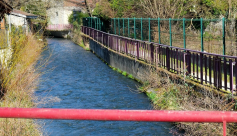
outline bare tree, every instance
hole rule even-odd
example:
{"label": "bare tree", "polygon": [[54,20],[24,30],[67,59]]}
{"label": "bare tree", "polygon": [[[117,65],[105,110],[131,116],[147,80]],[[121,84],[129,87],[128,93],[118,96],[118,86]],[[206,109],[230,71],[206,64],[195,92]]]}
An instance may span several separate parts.
{"label": "bare tree", "polygon": [[149,0],[140,0],[140,3],[143,8],[144,8],[144,12],[146,12],[146,14],[153,18],[178,18],[184,10],[187,10],[189,8],[186,4],[184,7],[184,2],[183,4],[182,0]]}

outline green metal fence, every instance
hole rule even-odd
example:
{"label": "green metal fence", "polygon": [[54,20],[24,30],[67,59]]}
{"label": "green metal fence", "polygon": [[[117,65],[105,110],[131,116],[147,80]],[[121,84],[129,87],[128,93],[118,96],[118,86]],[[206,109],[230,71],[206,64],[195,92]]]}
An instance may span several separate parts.
{"label": "green metal fence", "polygon": [[131,38],[138,39],[145,41],[149,41],[158,43],[182,48],[218,54],[228,55],[232,55],[237,56],[237,25],[236,20],[231,20],[223,18],[221,19],[184,19],[177,19],[145,18],[112,18],[110,22],[110,27],[103,22],[100,18],[95,18],[92,17],[88,18],[83,18],[83,25],[103,31],[107,31],[110,30],[110,33]]}
{"label": "green metal fence", "polygon": [[144,40],[172,46],[185,48],[195,50],[203,51],[211,53],[221,54],[226,55],[237,55],[236,48],[237,50],[236,33],[236,20],[218,19],[184,19],[186,18],[180,19],[164,19],[156,18],[158,19],[150,18],[112,18],[111,21],[111,33],[136,39]]}
{"label": "green metal fence", "polygon": [[100,18],[93,17],[89,17],[87,18],[83,18],[83,25],[86,26],[97,29],[97,30],[106,31],[106,29],[104,23]]}

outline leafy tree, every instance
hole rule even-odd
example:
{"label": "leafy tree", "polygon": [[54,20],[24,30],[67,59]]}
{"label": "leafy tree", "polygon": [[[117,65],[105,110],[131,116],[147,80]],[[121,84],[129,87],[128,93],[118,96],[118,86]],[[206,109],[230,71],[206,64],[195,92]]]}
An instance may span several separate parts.
{"label": "leafy tree", "polygon": [[79,28],[80,26],[81,24],[82,26],[82,18],[87,17],[89,17],[88,13],[76,12],[74,17],[74,13],[71,14],[68,19],[69,23],[74,24],[72,25],[76,28]]}

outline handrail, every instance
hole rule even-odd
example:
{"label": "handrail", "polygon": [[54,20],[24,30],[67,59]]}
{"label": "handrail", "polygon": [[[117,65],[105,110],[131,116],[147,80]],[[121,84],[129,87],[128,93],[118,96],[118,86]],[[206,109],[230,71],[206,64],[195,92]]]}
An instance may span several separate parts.
{"label": "handrail", "polygon": [[134,39],[107,33],[101,31],[90,27],[82,26],[82,32],[88,35],[95,40],[109,48],[117,52],[125,54],[141,60],[144,60],[156,66],[160,66],[167,69],[169,71],[174,73],[181,74],[189,76],[196,81],[200,81],[201,84],[206,84],[213,85],[218,89],[230,90],[233,96],[234,91],[237,87],[237,56],[222,55],[204,52],[182,48],[170,46],[162,44]]}
{"label": "handrail", "polygon": [[61,109],[39,108],[0,108],[0,118],[15,118],[36,119],[40,119],[75,120],[89,120],[112,121],[134,121],[157,122],[200,122],[219,123],[223,123],[223,135],[226,136],[226,123],[237,123],[237,112],[219,111],[173,111],[151,110],[132,110],[98,109]]}

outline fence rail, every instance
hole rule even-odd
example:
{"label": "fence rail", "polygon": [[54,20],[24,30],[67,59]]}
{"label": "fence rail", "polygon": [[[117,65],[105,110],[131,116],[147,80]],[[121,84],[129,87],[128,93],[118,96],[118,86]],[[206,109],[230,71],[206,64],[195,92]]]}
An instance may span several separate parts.
{"label": "fence rail", "polygon": [[100,43],[113,50],[144,61],[148,63],[164,68],[171,72],[179,74],[184,75],[184,77],[188,77],[193,80],[200,82],[202,84],[207,84],[212,85],[218,89],[229,91],[233,94],[236,88],[237,84],[237,57],[233,56],[221,55],[204,52],[187,49],[165,45],[157,43],[139,40],[121,36],[111,34],[94,29],[86,26],[82,26],[82,32],[88,35]]}
{"label": "fence rail", "polygon": [[[151,42],[155,42],[161,44],[168,45],[188,49],[218,54],[227,55],[233,55],[237,56],[237,39],[236,35],[237,31],[237,24],[235,19],[231,20],[223,18],[221,19],[184,19],[177,19],[145,18],[112,18],[110,22],[110,33],[122,36]],[[100,30],[100,23],[95,19],[87,18],[87,21],[85,21],[84,26],[91,27]]]}
{"label": "fence rail", "polygon": [[69,30],[73,28],[73,25],[71,24],[50,24],[52,25],[48,25],[46,28],[46,30],[51,30],[58,31]]}
{"label": "fence rail", "polygon": [[60,120],[58,119],[65,120],[89,120],[112,121],[135,121],[158,122],[202,122],[219,123],[223,123],[223,135],[226,136],[226,123],[237,123],[237,112],[232,112],[210,111],[169,111],[147,110],[115,110],[105,109],[107,110],[101,109],[57,109],[35,108],[0,108],[0,118],[14,118],[37,119],[55,119]]}

